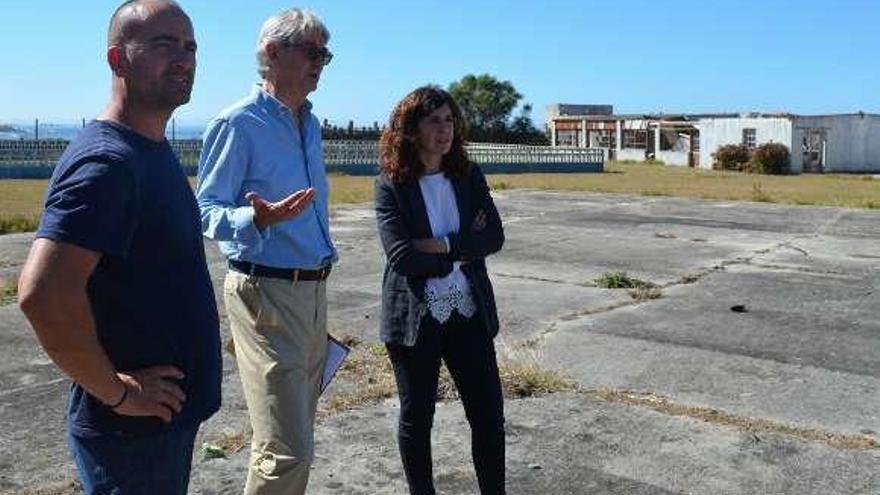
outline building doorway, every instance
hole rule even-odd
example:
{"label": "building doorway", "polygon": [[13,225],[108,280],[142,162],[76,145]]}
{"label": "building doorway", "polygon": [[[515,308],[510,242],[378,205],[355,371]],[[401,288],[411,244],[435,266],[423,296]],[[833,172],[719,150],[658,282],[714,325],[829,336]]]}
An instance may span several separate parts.
{"label": "building doorway", "polygon": [[802,161],[803,165],[803,171],[809,173],[823,173],[826,162],[827,134],[824,129],[804,129],[802,149],[803,157]]}

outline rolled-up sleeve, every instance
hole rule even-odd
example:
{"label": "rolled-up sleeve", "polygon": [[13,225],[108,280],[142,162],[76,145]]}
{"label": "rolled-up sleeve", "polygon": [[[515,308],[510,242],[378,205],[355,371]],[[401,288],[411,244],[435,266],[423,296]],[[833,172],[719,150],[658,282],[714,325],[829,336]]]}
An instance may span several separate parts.
{"label": "rolled-up sleeve", "polygon": [[211,123],[205,133],[199,164],[197,198],[200,211],[203,235],[212,240],[235,243],[238,251],[243,255],[258,253],[262,250],[263,242],[269,238],[271,228],[266,228],[261,232],[253,222],[254,211],[244,198],[243,183],[247,173],[251,156],[250,144],[241,130],[236,128],[228,119],[218,119]]}

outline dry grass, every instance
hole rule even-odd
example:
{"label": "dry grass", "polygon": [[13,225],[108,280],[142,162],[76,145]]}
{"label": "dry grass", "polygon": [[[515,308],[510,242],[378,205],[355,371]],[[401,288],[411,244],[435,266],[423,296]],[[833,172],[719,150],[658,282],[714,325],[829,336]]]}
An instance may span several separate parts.
{"label": "dry grass", "polygon": [[329,176],[330,188],[330,201],[331,205],[372,202],[374,194],[374,177],[349,176],[338,174],[332,174]]}
{"label": "dry grass", "polygon": [[643,302],[645,301],[657,299],[662,297],[662,292],[660,288],[656,287],[640,287],[633,289],[629,290],[628,292],[632,299],[638,302]]}
{"label": "dry grass", "polygon": [[502,360],[499,364],[499,372],[505,398],[514,399],[541,396],[554,393],[577,390],[575,382],[563,374],[556,371],[546,369],[541,367],[537,359],[533,357],[526,357],[520,356]]}
{"label": "dry grass", "polygon": [[0,234],[32,231],[36,229],[42,211],[44,196],[48,181],[44,180],[0,180]]}
{"label": "dry grass", "polygon": [[[879,449],[880,444],[872,438],[862,435],[848,435],[794,426],[772,421],[737,416],[717,409],[676,404],[668,399],[654,394],[608,389],[583,390],[578,387],[577,383],[562,373],[542,368],[532,349],[524,348],[516,351],[514,355],[502,358],[499,363],[499,372],[505,398],[516,399],[569,391],[579,392],[594,400],[646,407],[667,415],[688,417],[715,425],[735,427],[755,434],[764,433],[784,434],[804,440],[820,442],[837,449],[850,450]],[[330,400],[322,410],[323,415],[330,414],[380,401],[395,396],[396,390],[393,374],[383,344],[363,344],[350,339],[345,342],[352,347],[352,354],[336,377],[354,384]],[[444,368],[441,372],[438,400],[448,400],[458,398],[450,377]]]}
{"label": "dry grass", "polygon": [[[488,176],[489,184],[496,190],[520,188],[573,191],[586,191],[653,196],[672,196],[714,199],[769,202],[786,204],[817,205],[880,209],[880,181],[857,175],[836,175],[758,176],[736,172],[701,170],[682,167],[635,163],[610,162],[606,166],[606,173],[564,174],[498,174]],[[0,185],[0,234],[4,222],[30,230],[34,228],[41,213],[47,180],[1,180]],[[331,205],[371,202],[373,197],[373,178],[331,174],[329,178],[331,190]]]}
{"label": "dry grass", "polygon": [[23,217],[28,218],[38,218],[41,214],[45,192],[48,184],[48,180],[19,180],[0,180],[0,217],[7,218]]}
{"label": "dry grass", "polygon": [[212,441],[211,444],[221,449],[227,456],[236,453],[248,445],[250,441],[251,435],[249,432],[236,432],[228,431],[223,433],[217,438]]}
{"label": "dry grass", "polygon": [[815,175],[809,174],[786,176],[759,176],[736,172],[725,172],[659,165],[611,162],[606,165],[606,174],[500,174],[487,176],[491,185],[502,184],[501,189],[526,188],[573,191],[588,191],[655,196],[671,196],[712,199],[751,201],[768,201],[776,203],[791,204],[836,206],[862,208],[880,208],[880,180],[865,180],[867,176],[836,174]]}
{"label": "dry grass", "polygon": [[319,406],[321,415],[327,415],[369,404],[373,404],[392,397],[396,395],[396,386],[390,362],[387,356],[384,345],[376,343],[362,344],[349,337],[341,340],[351,347],[351,352],[337,373],[334,383],[330,386],[337,388],[328,400]]}
{"label": "dry grass", "polygon": [[0,215],[0,234],[6,234],[33,231],[37,229],[39,222],[39,217],[35,216],[6,216]]}
{"label": "dry grass", "polygon": [[[374,403],[396,396],[397,391],[394,376],[384,345],[376,343],[364,344],[350,337],[341,340],[353,350],[337,374],[333,387],[339,388],[320,407],[322,415],[328,415]],[[538,396],[556,392],[576,390],[574,382],[560,373],[541,368],[537,359],[520,356],[499,360],[499,372],[505,397],[513,399]],[[438,387],[438,400],[454,400],[459,397],[450,374],[444,365],[441,369]]]}
{"label": "dry grass", "polygon": [[846,450],[864,450],[880,448],[880,442],[863,435],[848,435],[794,426],[767,420],[737,416],[717,409],[688,406],[674,403],[666,398],[650,393],[640,393],[622,390],[594,389],[581,392],[594,400],[624,404],[649,408],[661,413],[673,416],[685,416],[715,425],[735,427],[755,434],[764,433],[783,434],[796,437],[803,440],[820,442],[837,449]]}
{"label": "dry grass", "polygon": [[[48,181],[40,179],[36,180],[0,180],[0,234],[32,231],[36,230],[42,212],[44,199]],[[373,198],[373,177],[357,177],[333,174],[329,178],[331,191],[330,200],[331,205],[370,202]],[[194,187],[195,179],[191,178],[190,182]]]}

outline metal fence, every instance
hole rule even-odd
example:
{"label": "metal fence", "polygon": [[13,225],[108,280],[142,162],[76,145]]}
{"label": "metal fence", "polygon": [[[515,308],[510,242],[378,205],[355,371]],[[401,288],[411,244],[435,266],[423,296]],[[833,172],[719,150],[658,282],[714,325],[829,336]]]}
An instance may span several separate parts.
{"label": "metal fence", "polygon": [[[480,143],[470,143],[466,147],[469,158],[477,164],[524,163],[532,164],[553,163],[567,163],[600,164],[604,163],[604,152],[600,149],[570,148],[554,148],[546,146],[535,146],[512,144]],[[378,143],[366,141],[329,141],[324,141],[324,158],[327,165],[378,164]]]}
{"label": "metal fence", "polygon": [[53,166],[69,142],[65,140],[0,140],[0,166]]}
{"label": "metal fence", "polygon": [[511,145],[488,143],[475,143],[467,146],[468,155],[470,159],[479,164],[597,164],[601,165],[605,161],[603,149],[577,148],[557,148],[545,146]]}
{"label": "metal fence", "polygon": [[[528,165],[530,171],[563,171],[560,167],[550,165],[569,164],[565,169],[577,170],[577,166],[583,166],[585,171],[601,171],[605,158],[603,149],[570,148],[487,143],[471,143],[466,147],[469,158],[480,165],[495,165],[513,164]],[[30,174],[36,177],[48,176],[48,172],[54,167],[69,142],[64,140],[0,140],[0,177],[18,177]],[[333,171],[344,172],[356,169],[361,173],[374,170],[378,162],[378,141],[325,140],[323,144],[325,164]],[[185,168],[191,173],[197,165],[203,143],[198,139],[170,141],[171,146]]]}

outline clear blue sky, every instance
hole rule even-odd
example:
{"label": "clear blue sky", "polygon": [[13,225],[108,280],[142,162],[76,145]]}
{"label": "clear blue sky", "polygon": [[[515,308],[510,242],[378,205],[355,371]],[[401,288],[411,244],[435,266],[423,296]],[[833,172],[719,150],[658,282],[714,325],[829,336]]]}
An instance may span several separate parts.
{"label": "clear blue sky", "polygon": [[[384,122],[394,102],[416,86],[427,83],[446,85],[470,73],[487,73],[511,82],[534,108],[532,119],[542,122],[546,104],[559,103],[613,103],[616,112],[787,111],[806,114],[863,111],[880,113],[880,0],[636,0],[620,1],[567,0],[507,2],[500,1],[338,0],[298,4],[276,0],[179,0],[193,21],[199,46],[197,75],[192,101],[175,114],[179,123],[201,123],[247,92],[257,79],[253,52],[258,29],[265,18],[285,7],[304,6],[318,13],[331,31],[330,49],[336,54],[312,97],[317,115],[338,124]],[[103,58],[108,17],[119,2],[110,0],[7,0],[0,3],[0,38],[4,66],[0,80],[0,121],[76,121],[94,116],[107,100],[110,75]]]}

